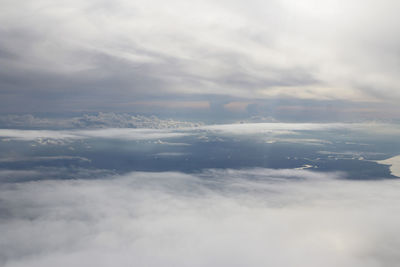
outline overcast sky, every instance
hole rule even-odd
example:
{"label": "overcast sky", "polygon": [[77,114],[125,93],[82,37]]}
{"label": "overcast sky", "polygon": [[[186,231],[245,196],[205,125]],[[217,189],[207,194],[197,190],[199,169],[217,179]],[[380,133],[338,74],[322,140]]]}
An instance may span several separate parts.
{"label": "overcast sky", "polygon": [[205,0],[201,1],[121,0],[110,1],[100,0],[0,0],[0,113],[71,112],[95,111],[203,114],[209,113],[254,115],[299,114],[305,116],[317,113],[321,118],[342,120],[352,114],[370,119],[381,118],[396,118],[400,113],[396,105],[400,100],[400,25],[398,17],[400,2],[395,0],[267,0]]}

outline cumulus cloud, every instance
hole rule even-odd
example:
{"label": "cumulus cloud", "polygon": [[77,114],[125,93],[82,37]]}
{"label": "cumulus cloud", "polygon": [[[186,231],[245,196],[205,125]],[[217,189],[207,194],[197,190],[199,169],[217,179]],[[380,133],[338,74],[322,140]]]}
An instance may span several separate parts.
{"label": "cumulus cloud", "polygon": [[350,181],[342,179],[343,173],[319,173],[302,170],[249,169],[245,170],[211,170],[192,175],[179,173],[146,173],[136,172],[103,180],[45,181],[1,185],[0,216],[2,237],[0,243],[0,254],[1,264],[8,267],[25,266],[147,266],[338,266],[364,267],[395,266],[399,260],[399,189],[399,181]]}

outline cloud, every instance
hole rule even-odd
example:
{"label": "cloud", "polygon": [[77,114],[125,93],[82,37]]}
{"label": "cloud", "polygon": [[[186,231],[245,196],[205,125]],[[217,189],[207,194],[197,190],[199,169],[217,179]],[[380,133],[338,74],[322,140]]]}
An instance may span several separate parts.
{"label": "cloud", "polygon": [[62,144],[65,142],[90,138],[102,138],[128,140],[154,140],[168,138],[182,137],[191,134],[177,131],[161,129],[142,129],[120,128],[109,128],[107,129],[85,130],[62,130],[58,131],[52,130],[27,130],[5,129],[0,129],[0,136],[8,140],[36,141],[40,144]]}
{"label": "cloud", "polygon": [[171,128],[194,127],[202,125],[202,123],[197,123],[168,119],[161,119],[153,115],[153,116],[132,115],[124,113],[119,113],[107,112],[109,113],[100,112],[93,115],[85,114],[76,117],[68,118],[49,118],[37,117],[30,114],[20,115],[6,115],[0,116],[0,127],[5,128],[42,129],[87,129],[110,128],[141,128],[158,129]]}
{"label": "cloud", "polygon": [[[345,133],[349,137],[358,138],[362,136],[367,137],[372,134],[384,138],[396,138],[400,131],[398,124],[379,123],[371,122],[373,123],[246,123],[224,124],[206,125],[195,123],[188,123],[170,120],[160,120],[155,117],[153,122],[151,118],[144,117],[146,122],[136,123],[136,127],[144,126],[157,127],[159,128],[97,128],[62,130],[30,130],[8,129],[0,129],[0,141],[7,142],[13,140],[30,141],[34,141],[41,145],[64,145],[77,140],[96,138],[127,140],[135,141],[146,140],[155,140],[154,144],[177,146],[187,146],[190,144],[179,142],[166,142],[162,139],[177,138],[181,138],[187,136],[194,136],[200,139],[209,140],[210,138],[221,141],[223,137],[248,137],[257,138],[270,143],[278,142],[295,143],[304,143],[317,145],[330,144],[332,140],[327,140],[323,138],[316,138],[315,133],[322,132],[333,134],[340,132]],[[114,125],[112,120],[106,124]]]}
{"label": "cloud", "polygon": [[237,123],[234,124],[207,125],[199,128],[223,134],[249,135],[256,134],[292,134],[297,131],[302,131],[307,130],[314,131],[329,130],[338,129],[353,128],[353,125],[357,125],[362,126],[362,124],[331,123]]}
{"label": "cloud", "polygon": [[117,0],[111,4],[103,0],[59,1],[55,4],[49,0],[31,1],[4,1],[0,15],[1,33],[0,50],[0,77],[2,112],[39,111],[55,110],[59,111],[130,108],[135,108],[129,103],[147,103],[188,97],[187,102],[212,101],[215,95],[242,99],[293,98],[299,99],[389,102],[393,105],[399,100],[399,66],[397,61],[399,42],[396,25],[399,2],[393,0],[375,1],[354,0],[343,5],[331,0],[324,1],[324,6],[315,0],[296,1],[290,0],[258,1],[188,1],[172,0],[166,9],[161,1],[135,1]]}
{"label": "cloud", "polygon": [[121,266],[328,266],[394,266],[399,260],[399,185],[397,180],[377,181],[350,181],[341,179],[341,173],[321,173],[299,170],[250,169],[246,170],[211,170],[191,175],[179,173],[145,173],[137,172],[102,180],[44,181],[1,185],[1,225],[0,257],[3,266],[11,267],[22,266]]}
{"label": "cloud", "polygon": [[[364,123],[243,123],[227,124],[205,125],[198,128],[201,129],[223,135],[280,135],[291,135],[308,131],[314,132],[346,131],[348,135],[351,133],[360,135],[372,134],[376,136],[394,136],[400,133],[400,128],[398,124],[371,122]],[[289,139],[288,141],[294,141]]]}

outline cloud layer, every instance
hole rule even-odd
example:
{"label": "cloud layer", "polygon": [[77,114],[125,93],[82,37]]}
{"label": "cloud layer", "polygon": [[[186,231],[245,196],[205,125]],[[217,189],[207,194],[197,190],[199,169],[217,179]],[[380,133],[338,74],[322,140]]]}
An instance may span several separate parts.
{"label": "cloud layer", "polygon": [[346,2],[306,0],[301,2],[290,0],[252,1],[169,1],[167,8],[163,1],[130,1],[120,0],[110,3],[101,0],[67,1],[14,1],[4,0],[0,13],[0,67],[0,76],[2,112],[65,110],[100,109],[104,110],[127,109],[135,110],[145,107],[161,109],[171,107],[200,110],[212,108],[216,99],[213,95],[225,96],[224,101],[230,102],[242,98],[240,106],[247,105],[245,99],[288,98],[323,100],[369,101],[382,101],[394,103],[399,100],[399,65],[397,61],[399,42],[397,11],[400,7],[398,1],[354,0]]}
{"label": "cloud layer", "polygon": [[1,225],[0,258],[3,266],[11,267],[22,266],[135,266],[335,266],[367,267],[392,266],[398,263],[400,210],[399,185],[397,181],[359,182],[343,180],[340,173],[316,173],[304,170],[249,169],[245,170],[210,170],[194,175],[178,173],[144,173],[136,172],[110,179],[88,180],[44,181],[1,185]]}
{"label": "cloud layer", "polygon": [[133,115],[122,113],[117,114],[112,112],[108,113],[99,112],[99,113],[91,115],[87,114],[80,116],[70,118],[60,117],[55,118],[41,117],[36,117],[30,114],[20,115],[4,115],[0,116],[0,127],[5,128],[41,129],[69,129],[96,128],[94,129],[103,128],[148,128],[152,129],[169,128],[194,127],[202,125],[201,123],[195,123],[184,121],[180,121],[169,119],[160,119],[155,116],[149,116]]}

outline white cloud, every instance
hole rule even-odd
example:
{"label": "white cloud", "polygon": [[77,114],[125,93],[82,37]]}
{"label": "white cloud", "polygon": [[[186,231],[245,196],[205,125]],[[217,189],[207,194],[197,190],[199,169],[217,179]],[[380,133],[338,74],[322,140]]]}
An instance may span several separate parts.
{"label": "white cloud", "polygon": [[366,123],[243,123],[229,124],[209,125],[198,127],[201,129],[225,135],[257,135],[261,134],[266,135],[292,135],[302,131],[325,131],[344,130],[360,134],[372,134],[376,136],[395,135],[400,134],[400,126],[396,124],[368,122]]}
{"label": "white cloud", "polygon": [[60,144],[60,142],[82,139],[93,138],[104,138],[128,140],[152,140],[181,137],[190,134],[177,131],[160,129],[142,129],[120,128],[110,128],[108,129],[82,130],[62,130],[58,131],[52,130],[28,130],[6,129],[0,129],[0,136],[7,140],[11,139],[27,141],[36,141],[42,144]]}
{"label": "white cloud", "polygon": [[397,180],[385,181],[354,181],[342,180],[340,173],[319,173],[302,170],[284,170],[253,169],[249,170],[212,170],[194,175],[175,173],[133,173],[104,180],[46,181],[1,185],[1,225],[0,257],[6,267],[27,266],[147,266],[333,266],[364,267],[395,266],[400,259],[398,252],[400,248],[398,226],[400,222],[400,198],[398,193],[400,186]]}
{"label": "white cloud", "polygon": [[[155,144],[186,146],[189,144],[183,143],[175,143],[165,142],[159,139],[178,138],[192,135],[202,139],[209,139],[209,133],[217,135],[216,139],[221,141],[220,136],[249,136],[261,138],[267,142],[285,142],[296,143],[301,142],[311,144],[325,144],[331,142],[327,140],[315,138],[301,137],[296,137],[302,132],[326,132],[340,130],[344,130],[349,134],[358,135],[373,134],[380,137],[400,135],[400,128],[397,124],[374,123],[238,123],[236,124],[196,125],[194,126],[162,129],[116,128],[112,128],[64,130],[30,130],[8,129],[0,129],[0,140],[7,141],[14,140],[35,141],[43,145],[51,144],[60,145],[70,141],[92,138],[99,138],[129,140],[156,140]],[[287,138],[288,135],[293,136],[293,138]]]}
{"label": "white cloud", "polygon": [[331,123],[238,123],[236,124],[231,124],[209,125],[201,127],[199,128],[203,129],[213,131],[224,134],[237,134],[241,135],[250,134],[293,134],[297,131],[308,130],[313,130],[318,131],[323,130],[338,129],[351,128],[352,125],[361,125],[359,124]]}
{"label": "white cloud", "polygon": [[77,136],[70,132],[61,131],[41,130],[24,130],[4,129],[0,129],[0,137],[16,139],[17,140],[23,140],[27,141],[34,140],[40,140],[44,138],[55,139],[75,139],[79,138]]}
{"label": "white cloud", "polygon": [[202,125],[202,123],[195,123],[184,121],[179,121],[171,119],[160,119],[155,116],[144,116],[138,115],[134,116],[129,114],[123,113],[118,114],[111,112],[108,113],[100,112],[95,115],[84,114],[82,116],[70,118],[42,118],[36,117],[30,114],[20,115],[6,115],[0,116],[0,126],[3,128],[21,128],[60,129],[90,129],[113,128],[137,128],[160,129],[172,129],[186,127],[196,127]]}

